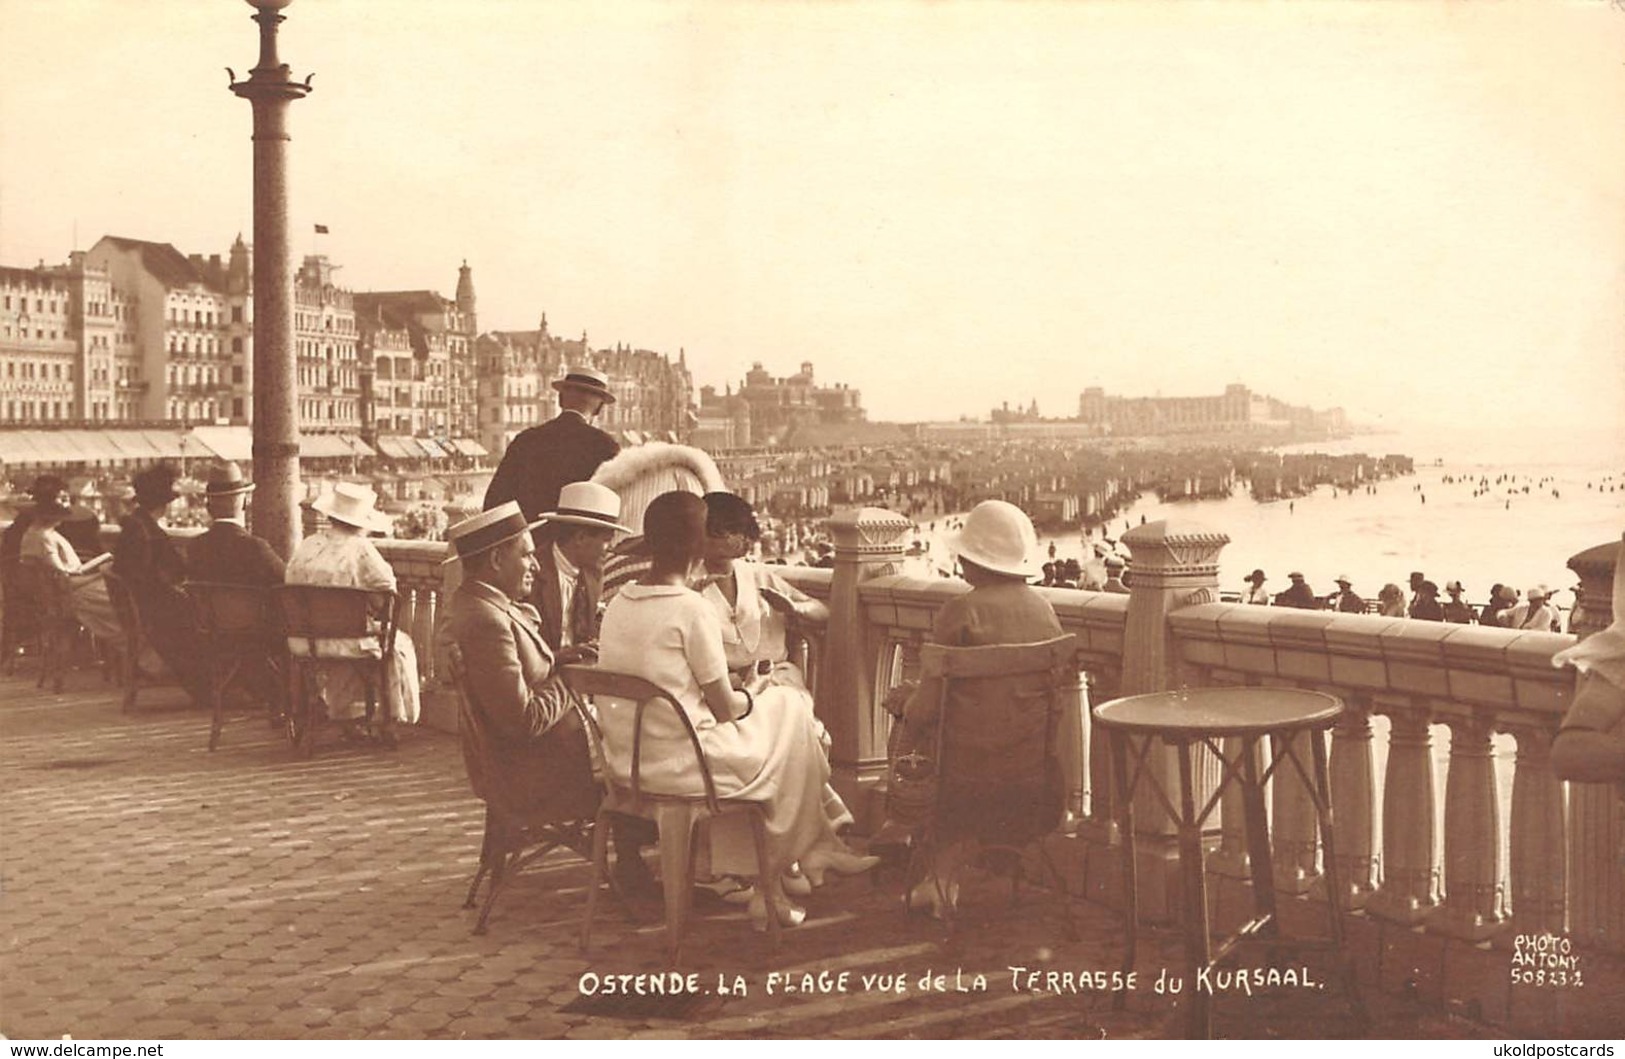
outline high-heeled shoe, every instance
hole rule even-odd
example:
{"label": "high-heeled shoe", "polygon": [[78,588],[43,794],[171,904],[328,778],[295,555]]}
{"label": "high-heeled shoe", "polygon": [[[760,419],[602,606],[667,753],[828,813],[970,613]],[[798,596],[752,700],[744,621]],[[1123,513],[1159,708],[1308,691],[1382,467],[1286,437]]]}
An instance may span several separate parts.
{"label": "high-heeled shoe", "polygon": [[823,884],[826,873],[833,872],[838,875],[857,875],[871,870],[881,862],[878,856],[860,855],[844,849],[819,849],[811,852],[800,861],[802,872],[815,887]]}
{"label": "high-heeled shoe", "polygon": [[[780,927],[796,927],[805,921],[806,915],[805,909],[795,905],[785,898],[776,897],[773,902],[773,911]],[[765,933],[769,928],[768,913],[768,904],[759,887],[749,903],[749,913],[754,930]]]}
{"label": "high-heeled shoe", "polygon": [[789,897],[803,897],[810,896],[813,891],[813,885],[809,878],[803,874],[798,866],[793,866],[781,876],[781,884],[784,894]]}

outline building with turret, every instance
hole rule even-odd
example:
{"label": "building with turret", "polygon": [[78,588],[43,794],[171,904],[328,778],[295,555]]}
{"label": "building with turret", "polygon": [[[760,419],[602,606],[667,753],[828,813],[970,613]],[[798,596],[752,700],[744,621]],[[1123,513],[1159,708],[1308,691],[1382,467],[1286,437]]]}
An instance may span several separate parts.
{"label": "building with turret", "polygon": [[736,393],[730,387],[720,397],[712,387],[704,388],[697,419],[706,437],[730,436],[731,447],[759,447],[783,442],[795,427],[810,425],[841,425],[865,422],[860,391],[841,384],[822,386],[815,381],[813,363],[804,361],[795,375],[778,379],[766,371],[760,361],[754,363]]}

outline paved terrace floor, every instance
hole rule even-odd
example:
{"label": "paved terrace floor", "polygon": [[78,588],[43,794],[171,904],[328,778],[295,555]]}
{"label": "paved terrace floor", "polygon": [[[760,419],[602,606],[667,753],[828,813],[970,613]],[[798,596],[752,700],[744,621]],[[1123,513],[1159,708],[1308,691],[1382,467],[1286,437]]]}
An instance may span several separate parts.
{"label": "paved terrace floor", "polygon": [[[575,941],[589,871],[571,855],[561,853],[521,880],[497,906],[488,936],[471,935],[472,914],[460,907],[477,855],[483,810],[469,792],[454,738],[426,730],[409,730],[395,752],[323,744],[314,760],[298,760],[261,719],[241,715],[228,724],[219,751],[206,750],[207,717],[173,689],[144,689],[136,713],[121,714],[117,692],[92,671],[75,671],[62,696],[35,690],[31,676],[0,678],[0,871],[0,1032],[11,1038],[643,1038],[681,1037],[1156,1038],[1183,1036],[1183,1012],[1149,987],[1159,966],[1178,967],[1177,938],[1165,932],[1142,944],[1141,984],[1120,1013],[1104,994],[1013,990],[1009,966],[1060,971],[1112,969],[1121,954],[1119,919],[1102,906],[1072,902],[1077,938],[1068,939],[1056,897],[1030,890],[1012,911],[1005,882],[985,878],[967,888],[965,923],[951,945],[930,921],[902,916],[894,880],[839,879],[809,900],[810,920],[773,949],[739,911],[716,904],[693,923],[685,962],[712,994],[677,1018],[574,1011],[580,975],[665,970],[658,905],[643,907],[643,925],[631,924],[606,900],[589,956]],[[1215,1028],[1220,1036],[1314,1038],[1356,1033],[1339,993],[1332,990],[1221,998]],[[1492,1037],[1491,1029],[1387,998],[1372,1004],[1379,1037]],[[767,994],[769,973],[851,972],[845,994]],[[902,977],[903,992],[863,987],[864,974]],[[745,980],[747,996],[717,994],[717,975]],[[942,993],[920,989],[926,973],[946,976]],[[956,992],[960,983],[985,975],[986,992]]]}

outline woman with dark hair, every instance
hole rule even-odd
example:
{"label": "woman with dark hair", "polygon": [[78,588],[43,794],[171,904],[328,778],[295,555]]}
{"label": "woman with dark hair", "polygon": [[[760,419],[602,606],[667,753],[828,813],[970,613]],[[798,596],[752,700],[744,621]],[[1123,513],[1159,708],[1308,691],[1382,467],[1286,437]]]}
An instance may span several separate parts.
{"label": "woman with dark hair", "polygon": [[82,562],[59,528],[70,516],[72,510],[53,498],[40,503],[33,509],[31,521],[22,538],[19,555],[21,563],[47,567],[66,577],[71,593],[71,604],[74,616],[95,638],[117,645],[124,642],[123,633],[110,599],[100,561],[89,565]]}
{"label": "woman with dark hair", "polygon": [[[830,772],[808,698],[764,694],[768,681],[758,677],[736,688],[731,681],[720,629],[711,606],[687,586],[690,570],[705,555],[707,507],[699,495],[674,491],[655,498],[644,512],[642,530],[651,568],[637,581],[624,586],[607,607],[601,628],[600,666],[640,676],[669,692],[683,708],[708,759],[719,796],[762,802],[767,815],[769,878],[760,882],[750,908],[755,927],[766,930],[770,913],[788,927],[800,923],[806,914],[784,895],[783,874],[798,860],[809,875],[861,872],[878,862],[849,852],[837,836],[824,807],[824,791]],[[655,710],[645,715],[640,773],[643,788],[655,793],[700,794],[703,789],[684,730],[675,720]],[[635,704],[600,698],[598,705],[608,769],[622,782],[630,780]],[[736,820],[712,822],[711,868],[719,874],[756,875],[757,867],[750,842],[733,833]]]}

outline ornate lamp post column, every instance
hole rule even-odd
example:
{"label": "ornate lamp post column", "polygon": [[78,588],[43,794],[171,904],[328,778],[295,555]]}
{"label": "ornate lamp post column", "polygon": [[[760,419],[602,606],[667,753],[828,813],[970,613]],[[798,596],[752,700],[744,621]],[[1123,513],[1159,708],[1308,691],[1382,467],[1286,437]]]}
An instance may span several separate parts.
{"label": "ornate lamp post column", "polygon": [[296,358],[293,347],[293,279],[289,265],[286,113],[289,102],[303,98],[310,90],[309,81],[295,82],[277,54],[277,28],[284,18],[281,13],[293,0],[245,0],[257,11],[253,18],[260,26],[260,55],[247,80],[233,80],[229,88],[253,107],[254,205],[253,238],[253,389],[252,393],[253,477],[257,487],[253,497],[254,530],[286,559],[300,537]]}

